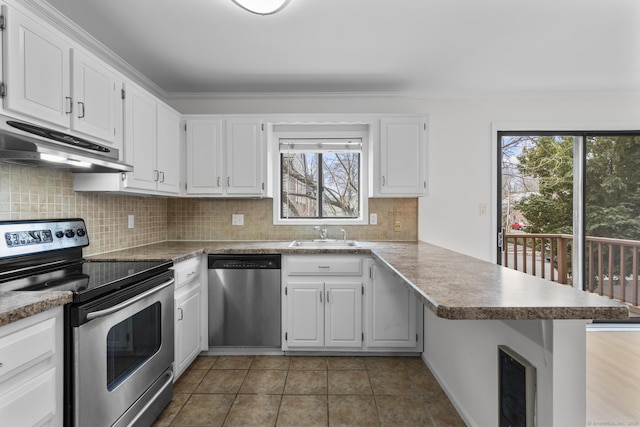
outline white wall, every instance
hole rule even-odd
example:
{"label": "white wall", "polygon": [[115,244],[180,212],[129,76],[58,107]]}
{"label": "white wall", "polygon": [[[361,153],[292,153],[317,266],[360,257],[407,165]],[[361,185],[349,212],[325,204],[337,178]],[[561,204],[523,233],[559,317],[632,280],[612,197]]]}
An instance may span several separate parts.
{"label": "white wall", "polygon": [[586,422],[586,324],[590,321],[582,320],[529,320],[511,321],[489,320],[450,320],[438,318],[430,310],[425,309],[424,327],[425,347],[423,358],[468,426],[490,427],[498,425],[498,345],[507,345],[536,367],[537,375],[536,410],[537,425],[547,427],[585,426]]}
{"label": "white wall", "polygon": [[[169,103],[181,113],[229,113],[416,113],[429,115],[429,196],[419,199],[419,239],[486,260],[494,260],[496,223],[496,146],[494,126],[500,123],[501,129],[530,127],[536,130],[551,128],[601,128],[640,129],[640,94],[570,94],[534,94],[481,97],[424,99],[369,97],[309,97],[305,96],[213,99],[205,97],[194,99],[168,99]],[[488,205],[487,216],[480,216],[480,202]]]}

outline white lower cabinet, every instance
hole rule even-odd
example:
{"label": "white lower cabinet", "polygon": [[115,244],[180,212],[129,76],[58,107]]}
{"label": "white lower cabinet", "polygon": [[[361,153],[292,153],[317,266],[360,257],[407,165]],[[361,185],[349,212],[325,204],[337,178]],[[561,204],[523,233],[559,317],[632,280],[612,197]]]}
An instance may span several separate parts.
{"label": "white lower cabinet", "polygon": [[394,273],[371,259],[368,263],[371,270],[371,278],[365,291],[366,297],[365,311],[366,323],[366,347],[374,348],[403,349],[409,351],[422,351],[422,304],[414,294],[402,283],[402,279]]}
{"label": "white lower cabinet", "polygon": [[0,328],[0,424],[14,427],[27,426],[63,426],[63,308],[61,306],[4,326]]}
{"label": "white lower cabinet", "polygon": [[339,256],[335,255],[284,255],[283,260],[283,351],[407,352],[421,352],[423,347],[422,328],[422,304],[394,273],[373,261],[370,257],[358,255]]}
{"label": "white lower cabinet", "polygon": [[174,267],[176,284],[174,300],[175,304],[174,325],[174,376],[176,381],[202,350],[203,329],[202,318],[202,306],[204,299],[202,295],[201,266],[201,259],[199,257],[178,263]]}
{"label": "white lower cabinet", "polygon": [[286,310],[288,314],[284,342],[286,347],[342,348],[346,347],[352,349],[362,347],[362,281],[345,279],[343,280],[311,281],[288,281],[285,286]]}

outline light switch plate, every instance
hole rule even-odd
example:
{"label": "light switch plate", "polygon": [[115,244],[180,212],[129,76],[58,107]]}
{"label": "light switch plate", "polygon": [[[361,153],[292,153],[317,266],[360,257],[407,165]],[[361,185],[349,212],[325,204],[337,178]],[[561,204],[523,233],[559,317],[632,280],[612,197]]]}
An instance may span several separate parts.
{"label": "light switch plate", "polygon": [[376,225],[377,223],[377,213],[371,213],[370,216],[370,225]]}
{"label": "light switch plate", "polygon": [[134,217],[134,215],[128,215],[128,227],[129,229],[133,229],[135,224]]}
{"label": "light switch plate", "polygon": [[242,214],[232,214],[232,225],[241,226],[245,225],[244,224],[244,215]]}

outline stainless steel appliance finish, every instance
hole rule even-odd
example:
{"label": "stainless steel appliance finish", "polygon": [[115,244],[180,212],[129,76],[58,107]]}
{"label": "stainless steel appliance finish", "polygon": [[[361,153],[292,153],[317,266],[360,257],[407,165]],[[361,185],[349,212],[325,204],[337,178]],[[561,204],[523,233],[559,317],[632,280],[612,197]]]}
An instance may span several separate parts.
{"label": "stainless steel appliance finish", "polygon": [[132,166],[119,161],[119,151],[114,148],[52,129],[17,120],[0,114],[0,161],[24,166],[43,167],[68,170],[87,173],[96,172],[102,173],[109,172],[125,172],[134,170]]}
{"label": "stainless steel appliance finish", "polygon": [[34,291],[45,290],[67,290],[73,293],[72,303],[65,306],[64,367],[64,425],[77,427],[92,426],[149,426],[173,397],[173,374],[174,338],[173,334],[174,282],[171,261],[87,261],[82,258],[82,248],[90,243],[83,219],[2,221],[0,223],[0,290]]}
{"label": "stainless steel appliance finish", "polygon": [[[172,398],[173,375],[170,367],[173,362],[173,282],[173,272],[168,272],[125,290],[129,295],[120,296],[121,292],[110,294],[93,302],[77,315],[80,324],[72,327],[73,341],[74,381],[74,426],[109,426],[115,424],[128,425],[139,413],[135,410],[128,411],[134,401],[142,408],[157,393],[154,404],[163,409]],[[149,387],[159,380],[158,390],[139,402]],[[152,423],[159,411],[155,411],[148,424]]]}
{"label": "stainless steel appliance finish", "polygon": [[209,346],[213,348],[218,347],[264,347],[281,348],[281,296],[280,255],[227,255],[209,254],[208,261]]}

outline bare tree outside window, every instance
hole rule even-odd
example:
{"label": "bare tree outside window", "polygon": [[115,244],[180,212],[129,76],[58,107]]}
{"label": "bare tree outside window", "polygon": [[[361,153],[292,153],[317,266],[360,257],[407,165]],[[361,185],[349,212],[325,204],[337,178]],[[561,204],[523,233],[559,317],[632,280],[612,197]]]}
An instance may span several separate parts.
{"label": "bare tree outside window", "polygon": [[281,173],[282,195],[281,218],[358,218],[360,210],[360,153],[350,152],[309,152],[297,153],[281,153]]}

